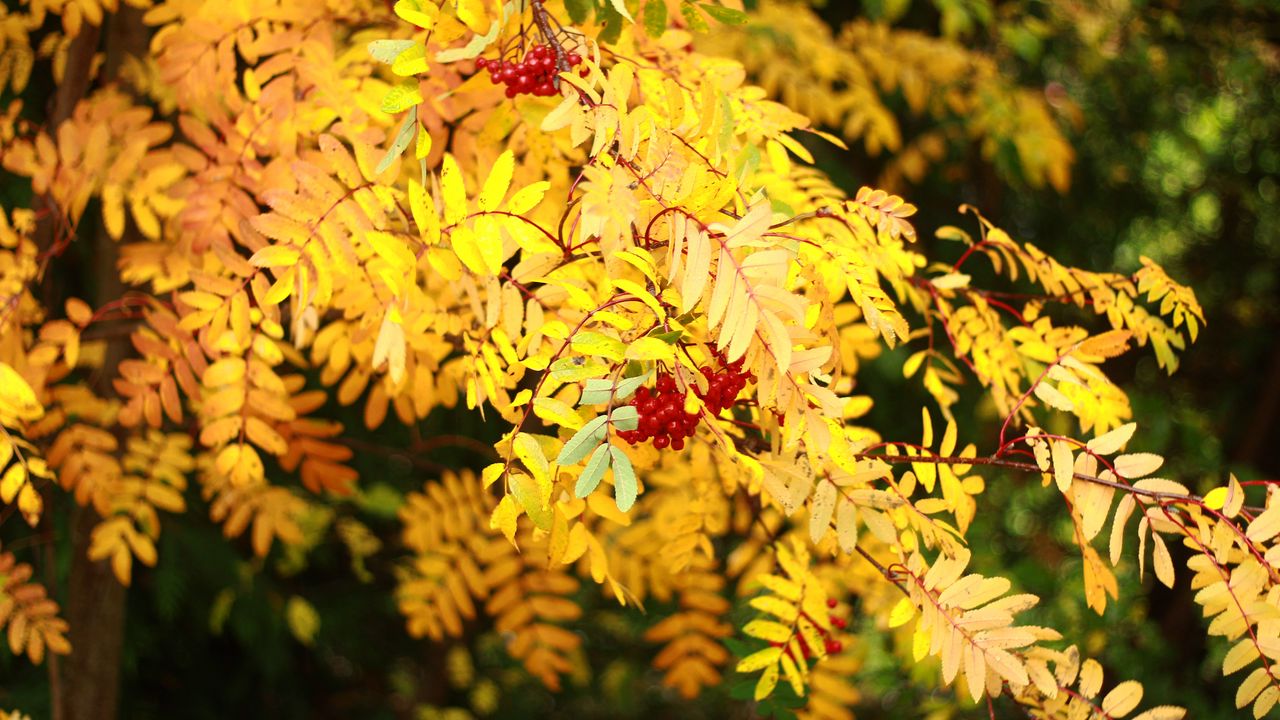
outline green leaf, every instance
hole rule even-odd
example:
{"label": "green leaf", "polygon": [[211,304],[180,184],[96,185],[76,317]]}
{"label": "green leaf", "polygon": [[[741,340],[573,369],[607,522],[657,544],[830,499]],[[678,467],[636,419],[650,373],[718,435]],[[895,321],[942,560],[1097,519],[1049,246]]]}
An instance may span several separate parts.
{"label": "green leaf", "polygon": [[375,169],[375,174],[380,174],[390,167],[393,161],[401,155],[409,145],[414,133],[416,122],[415,118],[416,114],[411,112],[407,114],[391,147]]}
{"label": "green leaf", "polygon": [[604,441],[607,434],[607,416],[598,416],[585,424],[563,447],[556,462],[561,465],[572,465],[579,462]]}
{"label": "green leaf", "polygon": [[398,511],[405,503],[403,494],[391,485],[383,482],[378,482],[373,484],[366,489],[359,491],[355,498],[355,503],[361,511],[385,519],[395,518]]}
{"label": "green leaf", "polygon": [[486,35],[475,35],[464,47],[445,50],[436,54],[436,60],[441,63],[449,63],[478,57],[486,48],[496,40],[503,23],[495,19]]}
{"label": "green leaf", "polygon": [[756,145],[750,143],[739,157],[737,163],[737,174],[740,184],[746,184],[746,179],[755,173],[759,166],[761,158],[760,151]]}
{"label": "green leaf", "polygon": [[574,351],[587,355],[603,357],[616,362],[623,359],[626,347],[619,339],[593,331],[583,331],[574,336],[571,344]]}
{"label": "green leaf", "polygon": [[721,148],[729,148],[733,139],[735,127],[732,105],[729,100],[727,93],[720,96],[721,113],[724,119],[722,122],[718,140]]}
{"label": "green leaf", "polygon": [[708,24],[694,5],[686,3],[681,6],[681,12],[689,29],[696,33],[706,33],[710,29]]}
{"label": "green leaf", "polygon": [[643,20],[646,33],[650,36],[656,38],[661,36],[667,27],[668,15],[665,0],[649,0],[644,9]]}
{"label": "green leaf", "polygon": [[614,409],[610,417],[610,421],[612,425],[620,430],[629,431],[637,429],[638,425],[638,411],[636,407],[628,405],[620,407]]}
{"label": "green leaf", "polygon": [[535,479],[521,472],[512,472],[509,476],[509,484],[512,494],[537,528],[550,531],[553,514],[542,491]]}
{"label": "green leaf", "polygon": [[677,344],[684,335],[683,331],[671,331],[667,332],[650,332],[647,337],[653,337],[661,340],[669,344],[673,345]]}
{"label": "green leaf", "polygon": [[628,512],[635,503],[638,491],[635,471],[627,455],[620,449],[613,446],[608,446],[613,459],[615,498],[619,511]]}
{"label": "green leaf", "polygon": [[635,22],[633,17],[626,6],[625,0],[611,0],[611,3],[614,9],[624,18],[633,23]]}
{"label": "green leaf", "polygon": [[558,360],[550,365],[550,380],[561,383],[579,382],[583,379],[597,377],[610,372],[610,367],[603,363],[580,357],[571,357]]}
{"label": "green leaf", "polygon": [[584,405],[603,404],[609,402],[611,398],[616,402],[624,401],[628,398],[647,380],[649,373],[638,376],[624,379],[614,384],[610,379],[590,379],[586,383],[578,405]]}
{"label": "green leaf", "polygon": [[607,5],[597,11],[597,20],[603,15],[604,26],[597,39],[602,43],[611,45],[617,43],[620,37],[624,21],[623,17],[611,5]]}
{"label": "green leaf", "polygon": [[315,636],[320,626],[320,616],[313,606],[303,598],[295,595],[287,601],[285,611],[286,620],[292,634],[301,644],[309,646],[314,642]]}
{"label": "green leaf", "polygon": [[598,486],[611,463],[611,446],[602,444],[595,450],[576,483],[574,492],[576,497],[583,498],[591,494]]}
{"label": "green leaf", "polygon": [[747,16],[744,12],[721,6],[708,3],[701,3],[700,6],[705,12],[718,21],[724,24],[731,25],[737,25],[744,24],[747,20]]}
{"label": "green leaf", "polygon": [[415,45],[415,41],[411,40],[382,39],[370,42],[367,46],[370,55],[379,62],[387,64],[393,64],[398,56]]}
{"label": "green leaf", "polygon": [[422,102],[423,98],[418,87],[418,83],[414,81],[392,87],[383,98],[381,105],[381,110],[386,113],[393,114],[401,112]]}
{"label": "green leaf", "polygon": [[581,24],[586,21],[594,4],[592,0],[565,0],[565,7],[573,24]]}

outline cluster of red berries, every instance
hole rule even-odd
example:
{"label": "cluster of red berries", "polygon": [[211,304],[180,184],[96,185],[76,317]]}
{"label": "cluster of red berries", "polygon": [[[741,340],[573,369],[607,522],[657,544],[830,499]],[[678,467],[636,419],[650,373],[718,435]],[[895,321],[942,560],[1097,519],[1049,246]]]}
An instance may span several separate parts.
{"label": "cluster of red berries", "polygon": [[723,367],[718,373],[705,366],[701,368],[701,372],[708,382],[708,389],[706,393],[698,392],[698,395],[713,414],[718,414],[733,405],[746,383],[755,381],[754,375],[742,372],[743,362],[742,358],[725,366],[721,357]]}
{"label": "cluster of red berries", "polygon": [[692,436],[700,417],[695,413],[686,413],[684,394],[680,392],[673,377],[665,373],[658,376],[654,390],[644,387],[639,388],[629,404],[637,408],[638,424],[637,429],[618,433],[619,437],[633,445],[651,440],[655,448],[663,449],[669,446],[675,450],[682,450],[685,445],[685,439]]}
{"label": "cluster of red berries", "polygon": [[[661,450],[669,447],[678,451],[685,447],[685,439],[692,436],[699,421],[699,414],[685,411],[685,396],[669,373],[659,374],[653,391],[645,387],[639,388],[629,404],[637,408],[638,426],[636,430],[619,432],[619,437],[633,445],[651,440],[654,447]],[[695,388],[695,392],[711,414],[716,415],[731,406],[752,376],[742,371],[742,361],[738,360],[717,372],[708,367],[700,368],[709,388],[704,392]]]}
{"label": "cluster of red berries", "polygon": [[[802,611],[801,614],[813,624],[824,639],[824,648],[827,655],[839,654],[844,648],[843,643],[833,638],[829,632],[814,622],[812,618]],[[812,653],[802,633],[797,634],[796,638],[805,660],[811,659]],[[829,624],[840,631],[847,627],[847,622],[841,617],[834,615],[829,615]],[[827,604],[828,608],[832,609],[836,608],[838,603],[835,599],[828,599]],[[771,641],[770,645],[776,647],[782,647],[785,643]],[[788,646],[784,651],[787,655],[791,657],[791,650]]]}
{"label": "cluster of red berries", "polygon": [[[510,99],[523,94],[539,96],[553,96],[557,93],[554,81],[557,75],[556,56],[550,44],[541,44],[532,46],[521,61],[489,60],[485,58],[477,59],[476,64],[478,70],[488,70],[492,83],[507,85],[505,95]],[[572,52],[567,54],[566,59],[571,67],[579,65],[583,60],[579,54]],[[588,68],[580,69],[580,74],[585,77]]]}

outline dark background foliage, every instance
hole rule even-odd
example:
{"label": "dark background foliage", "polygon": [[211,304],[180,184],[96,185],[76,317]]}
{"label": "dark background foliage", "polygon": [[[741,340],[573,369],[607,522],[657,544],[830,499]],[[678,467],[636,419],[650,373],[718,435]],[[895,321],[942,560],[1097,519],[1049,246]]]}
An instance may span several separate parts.
{"label": "dark background foliage", "polygon": [[[1011,81],[1042,89],[1063,111],[1060,120],[1076,153],[1069,192],[1029,186],[1012,148],[1002,148],[989,163],[976,154],[954,158],[966,173],[933,173],[900,192],[918,206],[922,242],[936,242],[931,256],[953,261],[957,246],[930,240],[936,225],[970,223],[956,212],[960,202],[972,203],[1018,239],[1034,242],[1064,263],[1131,273],[1145,254],[1195,289],[1210,321],[1172,379],[1146,353],[1108,367],[1131,393],[1143,449],[1166,455],[1165,473],[1203,491],[1232,472],[1243,479],[1280,478],[1280,32],[1277,5],[1251,1],[992,3],[982,0],[828,2],[822,15],[834,27],[857,17],[891,20],[897,26],[949,36],[999,59]],[[129,592],[121,716],[129,718],[189,717],[452,718],[447,706],[498,717],[749,717],[751,709],[716,691],[689,705],[661,686],[642,632],[671,608],[650,604],[645,617],[615,608],[590,587],[580,593],[589,621],[579,624],[589,662],[560,695],[551,695],[513,666],[485,622],[477,622],[478,639],[465,648],[409,639],[394,605],[395,568],[402,555],[394,509],[400,498],[446,467],[478,466],[485,458],[472,447],[431,441],[443,435],[488,439],[498,434],[475,416],[436,417],[410,431],[388,424],[374,436],[355,438],[364,494],[315,520],[325,539],[307,553],[272,552],[265,562],[255,561],[243,540],[226,542],[194,492],[183,520],[166,522],[157,569],[139,574]],[[1084,607],[1079,561],[1059,495],[1042,491],[1037,479],[990,474],[970,542],[995,551],[977,555],[978,571],[1010,573],[1016,587],[1042,596],[1041,621],[1075,637],[1107,666],[1108,676],[1138,679],[1152,699],[1188,706],[1192,718],[1234,718],[1234,683],[1221,677],[1222,644],[1207,640],[1184,575],[1172,592],[1138,577],[1131,561],[1120,566],[1121,598],[1101,618]],[[886,639],[867,625],[862,635],[866,702],[856,710],[862,718],[947,717],[932,668],[907,683]],[[0,651],[0,705],[47,716],[46,671]],[[824,168],[850,189],[874,183],[887,162],[854,150],[821,155]],[[909,437],[918,432],[918,403],[879,403],[871,421],[887,437]],[[972,442],[993,441],[1000,422],[971,389],[956,410]],[[865,373],[863,392],[882,399],[901,392],[901,352],[887,353]],[[331,528],[355,521],[381,543],[370,554],[336,538]],[[65,553],[40,571],[65,576],[71,560]],[[298,602],[314,610],[319,629],[304,642],[306,617]],[[2,528],[7,550],[22,542],[15,523]],[[995,704],[998,717],[1020,717],[1011,705]],[[68,549],[56,535],[34,541]],[[5,204],[20,200],[5,186]],[[46,91],[33,86],[29,103]]]}

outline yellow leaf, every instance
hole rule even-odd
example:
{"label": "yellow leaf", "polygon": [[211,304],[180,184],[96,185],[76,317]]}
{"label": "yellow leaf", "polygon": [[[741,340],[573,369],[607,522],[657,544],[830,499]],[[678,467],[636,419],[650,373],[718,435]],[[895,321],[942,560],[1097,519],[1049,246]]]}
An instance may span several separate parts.
{"label": "yellow leaf", "polygon": [[535,399],[533,403],[535,415],[547,422],[573,430],[578,430],[583,426],[584,422],[583,418],[567,404],[554,398],[545,397]]}
{"label": "yellow leaf", "polygon": [[674,347],[662,339],[654,337],[641,337],[626,348],[625,356],[628,360],[673,362],[675,356]]}
{"label": "yellow leaf", "polygon": [[1102,435],[1094,438],[1087,443],[1087,448],[1099,455],[1109,455],[1119,451],[1131,438],[1137,427],[1136,423],[1128,423]]}
{"label": "yellow leaf", "polygon": [[837,490],[833,483],[825,479],[819,481],[810,506],[810,521],[809,528],[811,540],[816,546],[826,534],[829,529],[837,497]]}
{"label": "yellow leaf", "polygon": [[938,290],[951,290],[968,287],[971,279],[970,275],[959,273],[952,273],[933,278],[930,281]]}
{"label": "yellow leaf", "polygon": [[416,179],[410,178],[409,183],[409,195],[411,212],[415,223],[423,240],[429,245],[434,245],[438,243],[440,238],[440,220],[432,197]]}
{"label": "yellow leaf", "polygon": [[909,598],[903,597],[897,603],[890,612],[888,623],[890,628],[894,628],[902,626],[912,619],[916,612],[916,608]]}
{"label": "yellow leaf", "polygon": [[83,328],[91,322],[93,314],[92,308],[82,300],[73,297],[66,300],[65,307],[67,317],[76,325]]}
{"label": "yellow leaf", "polygon": [[757,701],[762,700],[770,695],[776,687],[779,675],[779,668],[776,663],[765,668],[758,681],[755,690],[754,697]]}
{"label": "yellow leaf", "polygon": [[1149,453],[1132,453],[1118,456],[1114,459],[1113,464],[1117,475],[1130,480],[1144,477],[1158,470],[1162,465],[1164,460],[1161,456]]}
{"label": "yellow leaf", "polygon": [[1128,350],[1128,343],[1133,334],[1127,330],[1111,330],[1085,340],[1079,345],[1078,352],[1091,356],[1106,358],[1111,358],[1122,354]]}
{"label": "yellow leaf", "polygon": [[221,386],[238,383],[244,379],[246,368],[245,359],[238,357],[230,357],[215,362],[206,369],[202,377],[203,384],[209,388],[217,388]]}
{"label": "yellow leaf", "polygon": [[405,375],[406,367],[406,356],[407,352],[405,334],[403,326],[393,320],[392,315],[388,312],[384,317],[377,336],[371,363],[372,368],[377,369],[386,364],[388,375],[393,383],[399,384]]}
{"label": "yellow leaf", "polygon": [[416,258],[414,254],[407,246],[404,240],[386,232],[378,231],[367,232],[364,237],[376,254],[388,262],[398,271],[407,272],[416,266]]}
{"label": "yellow leaf", "polygon": [[420,127],[418,131],[417,139],[415,149],[415,159],[422,160],[426,158],[430,153],[432,146],[432,139],[429,133],[424,128]]}
{"label": "yellow leaf", "polygon": [[[794,693],[798,696],[803,697],[805,690],[803,678],[794,659],[789,655],[784,654],[779,662],[784,674]],[[820,658],[825,656],[824,645],[817,644],[812,646],[817,652]]]}
{"label": "yellow leaf", "polygon": [[1137,707],[1143,696],[1143,689],[1140,683],[1130,680],[1119,684],[1105,696],[1101,704],[1103,712],[1108,716],[1118,718],[1125,716]]}
{"label": "yellow leaf", "polygon": [[1246,637],[1229,650],[1223,660],[1223,675],[1229,675],[1247,666],[1259,657],[1258,647],[1252,638]]}
{"label": "yellow leaf", "polygon": [[1280,533],[1280,503],[1274,503],[1250,523],[1246,531],[1246,538],[1255,543],[1265,542]]}
{"label": "yellow leaf", "polygon": [[444,205],[444,215],[445,223],[451,226],[460,222],[468,213],[465,185],[457,162],[451,154],[445,154],[442,164],[440,182]]}
{"label": "yellow leaf", "polygon": [[1035,386],[1034,395],[1048,406],[1066,412],[1072,412],[1074,409],[1074,403],[1065,395],[1056,388],[1046,382],[1040,382]]}
{"label": "yellow leaf", "polygon": [[545,181],[539,181],[526,186],[514,194],[507,203],[506,211],[519,215],[527,213],[539,204],[550,187],[550,183]]}
{"label": "yellow leaf", "polygon": [[468,227],[458,226],[453,229],[450,234],[451,245],[458,258],[468,270],[478,276],[485,277],[496,274],[496,271],[491,271],[475,232]]}
{"label": "yellow leaf", "polygon": [[123,187],[117,183],[106,183],[102,189],[101,195],[103,218],[105,228],[112,239],[119,240],[122,236],[125,228],[124,201]]}
{"label": "yellow leaf", "polygon": [[1166,546],[1164,538],[1160,537],[1160,533],[1151,533],[1151,539],[1154,544],[1151,554],[1152,565],[1156,565],[1156,578],[1168,588],[1174,587],[1174,560],[1169,554],[1169,547]]}
{"label": "yellow leaf", "polygon": [[775,575],[766,574],[758,576],[757,580],[772,592],[784,598],[793,602],[799,601],[802,595],[802,590],[801,586],[791,581]]}
{"label": "yellow leaf", "polygon": [[394,6],[394,13],[405,21],[425,30],[431,30],[434,25],[439,9],[434,2],[422,2],[422,0],[398,0]]}
{"label": "yellow leaf", "polygon": [[1206,507],[1215,510],[1221,510],[1224,506],[1228,496],[1228,488],[1223,487],[1219,487],[1211,490],[1204,496],[1203,501]]}
{"label": "yellow leaf", "polygon": [[43,500],[32,484],[27,483],[19,490],[17,506],[30,527],[36,526],[43,508]]}
{"label": "yellow leaf", "polygon": [[299,250],[294,247],[283,245],[269,245],[256,252],[249,261],[252,266],[263,268],[288,267],[296,264],[300,256]]}
{"label": "yellow leaf", "polygon": [[283,456],[288,452],[288,443],[276,430],[258,417],[250,416],[245,418],[244,429],[246,437],[259,447],[274,455]]}
{"label": "yellow leaf", "polygon": [[0,482],[0,500],[7,504],[12,503],[14,499],[18,494],[20,489],[24,487],[26,482],[27,476],[25,467],[19,463],[15,463],[6,470]]}
{"label": "yellow leaf", "polygon": [[921,626],[917,626],[912,639],[912,656],[915,662],[920,662],[928,655],[931,644],[931,633]]}
{"label": "yellow leaf", "polygon": [[1135,717],[1133,720],[1182,720],[1186,715],[1186,710],[1179,707],[1166,705],[1152,708]]}
{"label": "yellow leaf", "polygon": [[749,636],[772,642],[785,643],[791,638],[791,628],[774,621],[758,619],[745,624],[742,631]]}
{"label": "yellow leaf", "polygon": [[1055,481],[1060,492],[1066,493],[1070,489],[1074,475],[1074,459],[1070,445],[1062,440],[1052,440],[1051,445],[1052,461]]}
{"label": "yellow leaf", "polygon": [[1239,513],[1243,506],[1245,495],[1242,487],[1234,474],[1229,475],[1228,494],[1221,512],[1228,518],[1233,518]]}
{"label": "yellow leaf", "polygon": [[509,149],[503,152],[495,161],[491,170],[476,201],[478,211],[489,211],[497,209],[506,194],[511,182],[514,165],[513,152]]}
{"label": "yellow leaf", "polygon": [[776,663],[781,656],[783,651],[783,647],[768,647],[751,654],[739,661],[735,669],[739,672],[746,673],[753,672],[772,664]]}
{"label": "yellow leaf", "polygon": [[4,362],[0,362],[0,424],[12,425],[19,421],[34,421],[43,416],[44,412],[32,388],[18,372]]}
{"label": "yellow leaf", "polygon": [[509,495],[504,495],[492,514],[488,525],[492,529],[498,529],[507,537],[508,541],[514,544],[519,509],[514,499]]}

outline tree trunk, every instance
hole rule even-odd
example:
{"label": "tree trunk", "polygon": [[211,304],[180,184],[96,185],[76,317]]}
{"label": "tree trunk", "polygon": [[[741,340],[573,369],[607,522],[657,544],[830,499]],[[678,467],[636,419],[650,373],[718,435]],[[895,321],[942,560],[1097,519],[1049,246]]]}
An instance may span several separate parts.
{"label": "tree trunk", "polygon": [[[72,652],[61,664],[62,677],[51,683],[51,690],[60,694],[52,702],[54,720],[115,720],[119,712],[120,678],[126,611],[126,590],[115,577],[107,561],[90,561],[87,556],[92,531],[100,518],[91,507],[78,507],[73,511],[71,536],[73,551],[66,608]],[[84,224],[93,229],[79,241],[92,245],[91,261],[85,268],[93,306],[98,306],[120,298],[124,289],[116,269],[118,256],[117,246],[97,222]],[[103,76],[107,82],[114,79],[126,54],[145,54],[148,38],[141,11],[126,7],[106,19],[106,52]],[[95,392],[104,398],[114,396],[112,384],[119,362],[131,352],[128,337],[109,337],[103,366],[89,381]],[[88,84],[77,79],[75,91],[65,93],[59,88],[57,122],[70,116],[75,100],[85,94]],[[96,51],[98,31],[94,28],[92,41],[86,45]],[[136,230],[130,227],[124,240],[136,240]],[[67,77],[70,82],[74,72],[69,67]],[[70,100],[70,108],[62,105]]]}

